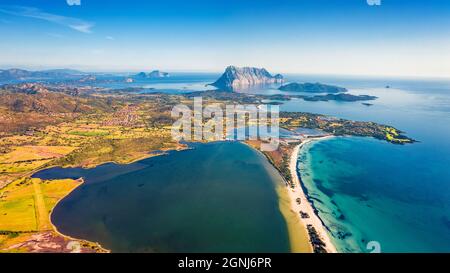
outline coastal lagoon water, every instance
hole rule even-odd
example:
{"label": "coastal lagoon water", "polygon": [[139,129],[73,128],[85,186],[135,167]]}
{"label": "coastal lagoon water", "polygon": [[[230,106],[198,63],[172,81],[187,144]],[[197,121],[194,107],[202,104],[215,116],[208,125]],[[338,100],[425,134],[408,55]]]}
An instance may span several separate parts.
{"label": "coastal lagoon water", "polygon": [[75,237],[98,242],[114,252],[290,252],[290,247],[286,223],[280,211],[276,188],[283,185],[281,177],[261,154],[243,144],[236,142],[224,142],[205,144],[192,144],[194,149],[177,152],[171,152],[167,155],[149,158],[129,165],[105,164],[92,169],[70,168],[53,168],[36,173],[34,177],[48,179],[84,177],[85,182],[57,205],[52,214],[52,220],[60,232]]}

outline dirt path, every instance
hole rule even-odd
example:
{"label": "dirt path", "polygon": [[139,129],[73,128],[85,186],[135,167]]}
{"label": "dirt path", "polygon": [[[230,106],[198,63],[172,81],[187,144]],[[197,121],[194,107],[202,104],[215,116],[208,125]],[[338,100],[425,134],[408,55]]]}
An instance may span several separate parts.
{"label": "dirt path", "polygon": [[36,220],[37,224],[37,230],[42,231],[47,230],[51,230],[51,226],[49,225],[48,218],[48,213],[46,209],[44,198],[41,189],[39,182],[39,180],[33,179],[33,186],[35,193],[34,197],[35,203]]}

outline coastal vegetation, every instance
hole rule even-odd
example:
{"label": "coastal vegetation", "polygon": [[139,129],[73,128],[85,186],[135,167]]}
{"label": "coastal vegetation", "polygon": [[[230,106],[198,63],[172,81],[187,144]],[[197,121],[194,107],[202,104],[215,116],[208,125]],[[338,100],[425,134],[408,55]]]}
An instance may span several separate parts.
{"label": "coastal vegetation", "polygon": [[[271,164],[276,168],[284,179],[285,184],[292,188],[296,186],[294,185],[289,167],[290,156],[292,152],[293,147],[300,142],[293,139],[291,142],[284,141],[280,142],[277,149],[273,151],[261,151],[266,157]],[[246,143],[259,151],[263,142],[259,140],[247,140]]]}
{"label": "coastal vegetation", "polygon": [[378,124],[373,122],[367,122],[347,120],[323,115],[297,112],[280,112],[280,126],[281,126],[287,129],[306,128],[315,129],[319,129],[330,134],[338,136],[346,136],[344,135],[354,136],[373,137],[377,139],[384,140],[394,144],[401,144],[414,143],[414,140],[404,135],[403,132],[390,126]]}
{"label": "coastal vegetation", "polygon": [[314,251],[314,253],[326,253],[325,245],[318,234],[314,226],[310,225],[307,225],[307,228],[310,239],[311,244],[312,243]]}

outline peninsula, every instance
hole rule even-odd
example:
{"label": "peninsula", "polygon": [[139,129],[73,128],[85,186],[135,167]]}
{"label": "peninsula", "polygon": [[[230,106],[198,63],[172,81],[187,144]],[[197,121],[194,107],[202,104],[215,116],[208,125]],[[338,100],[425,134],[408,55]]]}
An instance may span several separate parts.
{"label": "peninsula", "polygon": [[346,88],[330,85],[328,85],[320,83],[297,83],[293,82],[295,83],[290,83],[279,87],[279,90],[284,91],[295,92],[316,93],[338,93],[347,92]]}
{"label": "peninsula", "polygon": [[31,79],[36,79],[59,78],[63,78],[65,79],[75,77],[84,76],[88,74],[77,70],[67,69],[57,69],[37,71],[31,71],[22,69],[12,68],[8,69],[0,70],[0,81],[24,80]]}
{"label": "peninsula", "polygon": [[331,101],[329,100],[338,101],[347,101],[345,102],[363,101],[374,100],[378,98],[376,96],[364,95],[355,95],[343,93],[340,93],[336,94],[317,95],[313,96],[303,96],[304,101]]}

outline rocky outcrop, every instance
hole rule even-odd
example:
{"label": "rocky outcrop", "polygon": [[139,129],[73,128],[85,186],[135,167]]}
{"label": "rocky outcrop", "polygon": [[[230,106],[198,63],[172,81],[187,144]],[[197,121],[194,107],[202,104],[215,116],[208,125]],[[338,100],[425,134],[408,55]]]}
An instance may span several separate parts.
{"label": "rocky outcrop", "polygon": [[283,76],[279,74],[274,76],[269,73],[266,69],[262,68],[246,67],[242,67],[228,66],[222,76],[215,82],[210,84],[220,89],[231,90],[242,87],[246,87],[254,85],[263,84],[283,83]]}
{"label": "rocky outcrop", "polygon": [[159,70],[155,70],[149,73],[141,72],[135,75],[134,77],[137,78],[145,78],[149,79],[154,78],[166,78],[170,76],[169,73],[160,71]]}
{"label": "rocky outcrop", "polygon": [[165,78],[170,76],[169,73],[160,71],[159,70],[155,70],[151,72],[148,75],[149,78]]}
{"label": "rocky outcrop", "polygon": [[145,72],[141,72],[135,75],[134,74],[134,78],[147,78],[147,74]]}

